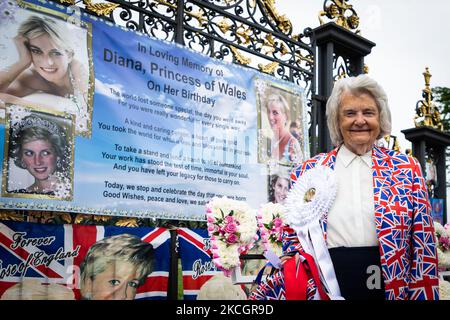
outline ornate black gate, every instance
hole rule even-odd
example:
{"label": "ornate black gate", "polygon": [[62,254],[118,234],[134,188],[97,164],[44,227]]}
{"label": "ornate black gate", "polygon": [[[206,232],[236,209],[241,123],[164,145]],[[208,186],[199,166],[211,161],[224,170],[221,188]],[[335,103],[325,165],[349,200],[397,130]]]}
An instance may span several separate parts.
{"label": "ornate black gate", "polygon": [[[75,0],[56,0],[63,5],[76,5],[87,13],[99,16],[114,23],[160,39],[177,43],[214,58],[254,69],[294,83],[304,89],[309,108],[309,121],[312,129],[317,127],[315,111],[312,105],[312,97],[315,92],[315,48],[312,30],[307,27],[302,34],[294,34],[291,21],[284,15],[279,14],[275,6],[275,0],[140,0],[136,1],[110,0],[109,3],[93,4],[91,0],[83,0],[75,3]],[[317,134],[320,130],[310,130],[311,153],[317,154]]]}

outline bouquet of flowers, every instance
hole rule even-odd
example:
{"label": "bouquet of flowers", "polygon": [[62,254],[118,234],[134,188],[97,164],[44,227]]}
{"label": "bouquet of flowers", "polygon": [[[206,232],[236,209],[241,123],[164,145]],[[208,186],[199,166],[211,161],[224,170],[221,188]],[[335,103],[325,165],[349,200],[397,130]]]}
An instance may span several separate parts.
{"label": "bouquet of flowers", "polygon": [[241,266],[239,257],[241,253],[252,248],[255,242],[258,238],[257,233],[257,223],[255,215],[255,211],[244,202],[231,199],[224,197],[215,197],[206,205],[206,211],[208,231],[210,238],[214,264],[228,276],[231,274],[231,269]]}
{"label": "bouquet of flowers", "polygon": [[434,222],[435,231],[438,257],[439,268],[443,270],[450,268],[450,223],[448,223],[444,226],[437,222]]}
{"label": "bouquet of flowers", "polygon": [[261,206],[257,216],[258,222],[258,227],[263,244],[266,251],[272,251],[278,256],[282,256],[282,228],[284,225],[285,214],[286,210],[284,206],[280,204],[276,203],[269,202]]}

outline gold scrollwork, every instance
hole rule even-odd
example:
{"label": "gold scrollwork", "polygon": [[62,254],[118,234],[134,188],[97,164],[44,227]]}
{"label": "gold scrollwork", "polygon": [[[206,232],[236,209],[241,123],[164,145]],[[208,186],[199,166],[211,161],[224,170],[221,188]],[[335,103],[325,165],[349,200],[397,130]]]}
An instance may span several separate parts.
{"label": "gold scrollwork", "polygon": [[341,67],[338,71],[338,73],[336,77],[336,80],[341,80],[339,79],[347,78],[348,76],[348,75],[344,69],[342,68]]}
{"label": "gold scrollwork", "polygon": [[217,23],[217,25],[222,32],[222,33],[226,34],[230,29],[232,26],[232,25],[228,23],[226,19],[225,19],[221,20],[221,21]]}
{"label": "gold scrollwork", "polygon": [[251,58],[246,57],[241,54],[238,49],[233,46],[229,46],[229,47],[232,52],[234,57],[239,64],[243,65],[247,65],[251,63]]}
{"label": "gold scrollwork", "polygon": [[432,92],[430,88],[430,84],[431,74],[427,66],[423,74],[425,82],[425,87],[422,91],[422,96],[424,99],[418,101],[416,107],[416,114],[414,118],[415,126],[418,127],[426,126],[434,128],[443,131],[443,125],[440,114],[436,106],[433,101]]}
{"label": "gold scrollwork", "polygon": [[[325,0],[323,6],[323,10],[319,12],[318,18],[321,26],[324,23],[321,17],[325,16],[329,19],[334,21],[337,25],[341,26],[349,30],[354,30],[358,28],[359,24],[359,18],[356,12],[351,4],[347,4],[347,0]],[[350,16],[346,13],[350,11]],[[359,30],[356,30],[356,33],[359,33]],[[332,2],[328,5],[326,4]]]}
{"label": "gold scrollwork", "polygon": [[281,54],[284,55],[288,53],[289,53],[289,51],[285,44],[283,43],[281,43],[280,50]]}
{"label": "gold scrollwork", "polygon": [[110,216],[101,215],[83,214],[77,214],[77,215],[74,220],[74,223],[77,224],[82,224],[88,222],[97,222],[95,223],[102,222],[107,222],[113,218]]}
{"label": "gold scrollwork", "polygon": [[[385,137],[384,135],[384,139],[387,143],[387,147],[392,149],[394,151],[401,152],[401,150],[397,137],[393,135],[386,135]],[[393,140],[392,147],[390,147],[391,138]]]}
{"label": "gold scrollwork", "polygon": [[306,56],[306,57],[302,55],[299,51],[296,51],[295,55],[296,59],[296,62],[299,63],[302,61],[305,61],[306,63],[311,65],[314,64],[314,61],[312,56],[310,55]]}
{"label": "gold scrollwork", "polygon": [[137,227],[139,226],[137,218],[124,218],[126,219],[121,219],[116,222],[115,224],[116,226],[125,227]]}
{"label": "gold scrollwork", "polygon": [[91,11],[95,13],[100,16],[100,15],[107,16],[118,7],[120,6],[120,4],[110,3],[95,3],[94,4],[92,0],[82,0],[85,5],[87,10]]}
{"label": "gold scrollwork", "polygon": [[[205,17],[205,13],[200,11],[195,12],[185,11],[185,14],[190,16],[196,19],[198,22],[200,26],[204,26],[207,20]],[[161,5],[166,6],[174,10],[176,10],[178,5],[170,3],[164,0],[152,0],[154,1],[158,4],[156,5]]]}
{"label": "gold scrollwork", "polygon": [[262,4],[266,12],[271,19],[275,22],[278,29],[285,34],[290,34],[292,31],[292,24],[290,20],[285,16],[287,15],[280,15],[275,7],[275,0],[262,0]]}
{"label": "gold scrollwork", "polygon": [[75,0],[61,0],[59,1],[63,4],[68,4],[73,5],[75,4]]}
{"label": "gold scrollwork", "polygon": [[278,67],[279,63],[275,61],[272,62],[265,65],[261,63],[259,64],[258,65],[259,70],[265,73],[269,74],[273,74],[276,68]]}
{"label": "gold scrollwork", "polygon": [[24,216],[14,211],[0,211],[0,220],[7,221],[24,221]]}
{"label": "gold scrollwork", "polygon": [[76,224],[79,224],[89,219],[90,219],[90,215],[84,214],[77,214],[74,220],[75,225]]}
{"label": "gold scrollwork", "polygon": [[276,51],[275,45],[275,41],[272,34],[270,33],[266,35],[266,36],[264,39],[263,47],[266,55],[271,54]]}
{"label": "gold scrollwork", "polygon": [[236,30],[236,34],[238,37],[238,41],[241,43],[245,44],[249,44],[250,42],[250,37],[252,33],[252,30],[249,28],[245,28],[245,27],[242,23]]}
{"label": "gold scrollwork", "polygon": [[363,68],[363,72],[364,74],[368,74],[369,72],[369,68],[367,64],[364,64]]}

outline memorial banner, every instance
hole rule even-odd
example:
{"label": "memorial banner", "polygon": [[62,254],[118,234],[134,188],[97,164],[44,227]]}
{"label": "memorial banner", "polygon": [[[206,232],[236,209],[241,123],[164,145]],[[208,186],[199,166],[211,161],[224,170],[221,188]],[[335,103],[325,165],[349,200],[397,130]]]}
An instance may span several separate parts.
{"label": "memorial banner", "polygon": [[21,8],[9,3],[8,20],[2,18],[0,32],[0,97],[3,108],[0,127],[0,155],[3,161],[0,208],[63,211],[110,215],[195,220],[205,220],[204,206],[213,196],[226,196],[247,202],[255,208],[268,201],[283,202],[289,186],[288,174],[291,166],[309,156],[309,148],[303,92],[299,87],[249,69],[216,60],[181,46],[152,38],[78,12],[72,8],[38,1],[22,3]]}
{"label": "memorial banner", "polygon": [[216,269],[211,257],[211,245],[208,234],[208,231],[204,229],[195,229],[191,230],[186,228],[179,228],[177,230],[179,245],[179,253],[181,262],[183,281],[183,300],[195,300],[201,288],[209,279],[215,275],[222,273],[223,272]]}
{"label": "memorial banner", "polygon": [[137,228],[71,225],[48,225],[20,222],[2,222],[0,226],[0,300],[58,300],[87,299],[104,300],[117,299],[121,300],[146,299],[157,300],[166,299],[169,273],[170,233],[166,228]]}

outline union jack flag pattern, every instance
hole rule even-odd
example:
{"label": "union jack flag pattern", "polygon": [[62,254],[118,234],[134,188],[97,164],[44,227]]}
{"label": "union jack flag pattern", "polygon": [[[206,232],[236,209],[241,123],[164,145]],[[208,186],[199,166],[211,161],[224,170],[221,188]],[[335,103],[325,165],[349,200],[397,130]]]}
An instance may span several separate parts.
{"label": "union jack flag pattern", "polygon": [[194,229],[181,228],[177,229],[179,245],[179,253],[181,260],[183,280],[183,290],[184,300],[195,300],[202,285],[212,277],[221,272],[217,270],[211,258],[210,243],[208,233],[208,231],[204,229]]}
{"label": "union jack flag pattern", "polygon": [[[375,210],[375,219],[381,259],[382,273],[385,286],[385,300],[439,300],[439,290],[437,256],[434,234],[434,227],[431,215],[431,208],[420,165],[416,159],[407,155],[380,147],[374,147],[372,153],[372,164]],[[304,162],[292,171],[291,178],[293,183],[306,171],[313,168],[318,164],[324,165],[334,169],[338,148],[327,154],[320,154]],[[284,299],[284,280],[267,279],[252,295],[252,299]],[[295,232],[287,227],[283,245],[285,254],[292,254],[297,251],[301,251]],[[325,240],[327,220],[326,216],[321,222]]]}
{"label": "union jack flag pattern", "polygon": [[122,234],[129,234],[139,237],[142,241],[151,243],[155,249],[154,271],[148,276],[143,284],[137,288],[135,299],[160,300],[167,298],[167,291],[169,271],[170,237],[169,231],[164,228],[132,228],[109,226],[55,225],[46,225],[33,223],[4,221],[0,223],[0,298],[8,288],[25,279],[37,280],[43,284],[54,283],[61,284],[73,291],[75,299],[80,299],[79,280],[79,267],[91,245],[106,237]]}

